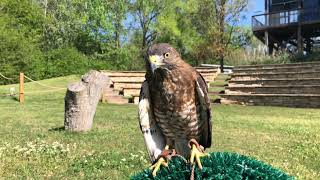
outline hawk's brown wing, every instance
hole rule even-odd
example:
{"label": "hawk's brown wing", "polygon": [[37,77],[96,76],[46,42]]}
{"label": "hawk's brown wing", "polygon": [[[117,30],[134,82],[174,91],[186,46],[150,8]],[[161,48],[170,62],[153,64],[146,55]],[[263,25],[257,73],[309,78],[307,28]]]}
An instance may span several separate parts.
{"label": "hawk's brown wing", "polygon": [[199,102],[200,110],[200,117],[201,121],[204,121],[204,125],[202,130],[202,134],[199,142],[204,148],[208,148],[211,146],[212,140],[212,132],[211,113],[210,100],[208,96],[208,88],[205,80],[200,73],[197,72],[196,87],[196,93],[200,103]]}

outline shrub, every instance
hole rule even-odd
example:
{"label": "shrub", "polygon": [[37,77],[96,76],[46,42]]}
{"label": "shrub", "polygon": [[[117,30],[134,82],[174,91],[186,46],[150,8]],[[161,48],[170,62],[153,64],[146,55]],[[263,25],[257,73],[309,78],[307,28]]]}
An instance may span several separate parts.
{"label": "shrub", "polygon": [[[27,38],[17,30],[10,29],[6,29],[3,25],[0,29],[0,72],[6,76],[15,79],[11,80],[7,80],[1,79],[0,84],[14,83],[18,82],[18,78],[19,72],[24,72],[36,79],[38,79],[42,77],[44,73],[44,65],[42,64],[43,56],[40,50],[37,45]],[[0,21],[0,26],[2,24]]]}
{"label": "shrub", "polygon": [[55,77],[59,76],[63,76],[73,74],[83,74],[89,70],[89,65],[90,63],[86,56],[77,51],[75,48],[71,48],[67,47],[68,48],[60,48],[52,50],[47,53],[46,60],[46,71],[45,78]]}

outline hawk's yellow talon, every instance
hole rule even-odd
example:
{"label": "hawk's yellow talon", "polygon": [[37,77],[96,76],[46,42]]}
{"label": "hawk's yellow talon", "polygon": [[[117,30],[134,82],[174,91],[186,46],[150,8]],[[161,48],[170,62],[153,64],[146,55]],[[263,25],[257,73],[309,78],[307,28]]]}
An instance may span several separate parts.
{"label": "hawk's yellow talon", "polygon": [[[158,161],[153,165],[150,167],[150,170],[154,169],[153,170],[152,175],[155,176],[156,176],[157,171],[160,169],[161,165],[165,167],[168,167],[168,164],[163,157],[160,157]],[[164,149],[165,150],[169,150],[169,145],[166,145]]]}
{"label": "hawk's yellow talon", "polygon": [[154,176],[156,176],[157,171],[159,170],[161,165],[165,167],[168,167],[168,164],[162,156],[155,164],[150,167],[150,169],[153,169],[152,174]]}
{"label": "hawk's yellow talon", "polygon": [[200,157],[206,156],[206,154],[199,151],[194,143],[192,146],[190,161],[192,165],[196,160],[197,166],[198,164],[199,169],[202,169],[202,165],[200,159]]}

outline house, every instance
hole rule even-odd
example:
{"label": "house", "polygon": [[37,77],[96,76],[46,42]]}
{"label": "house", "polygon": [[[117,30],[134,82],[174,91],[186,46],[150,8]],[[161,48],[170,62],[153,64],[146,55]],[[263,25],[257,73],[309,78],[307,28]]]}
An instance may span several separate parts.
{"label": "house", "polygon": [[288,44],[294,46],[297,51],[301,53],[304,52],[311,53],[315,38],[320,36],[320,0],[265,0],[265,13],[252,16],[252,26],[253,34],[267,46],[269,54],[271,54],[276,50],[281,50],[286,49]]}

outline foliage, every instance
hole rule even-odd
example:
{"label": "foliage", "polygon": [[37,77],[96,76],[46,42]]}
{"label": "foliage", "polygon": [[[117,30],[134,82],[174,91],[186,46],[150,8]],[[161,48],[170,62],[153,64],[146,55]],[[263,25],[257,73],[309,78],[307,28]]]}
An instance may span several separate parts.
{"label": "foliage", "polygon": [[172,44],[181,54],[184,60],[195,66],[205,63],[218,63],[224,61],[231,65],[297,61],[304,57],[293,57],[283,54],[272,56],[258,55],[247,55],[250,48],[254,49],[261,44],[253,35],[250,27],[244,27],[239,25],[243,12],[246,11],[247,0],[175,0],[167,0],[163,1],[157,0],[148,1],[144,0],[71,0],[67,1],[51,0],[22,0],[18,1],[2,0],[0,4],[0,52],[0,72],[9,77],[15,77],[15,81],[1,80],[0,84],[6,84],[17,82],[17,74],[22,71],[36,79],[40,79],[66,75],[73,73],[82,73],[90,69],[135,70],[140,70],[144,69],[143,55],[150,44],[164,42]]}
{"label": "foliage", "polygon": [[[42,52],[38,46],[37,42],[39,42],[39,35],[41,32],[40,28],[39,21],[41,22],[42,17],[38,12],[37,14],[37,9],[31,6],[25,1],[21,1],[20,3],[13,1],[2,1],[1,6],[3,9],[0,14],[0,67],[0,71],[4,74],[9,77],[17,77],[18,72],[22,71],[33,75],[33,77],[38,78],[42,77],[44,71],[44,65],[42,64],[43,56]],[[0,84],[12,83],[16,81],[13,80],[1,80]]]}
{"label": "foliage", "polygon": [[[39,92],[49,90],[45,87],[42,87],[35,83],[25,83],[25,89],[26,95],[25,104],[21,105],[15,99],[16,97],[5,97],[1,95],[9,92],[11,88],[20,89],[18,84],[0,86],[0,119],[1,123],[0,150],[2,154],[0,158],[0,176],[6,179],[63,179],[67,177],[74,179],[127,179],[131,176],[150,166],[142,135],[140,131],[137,119],[138,106],[134,105],[123,105],[99,104],[96,113],[92,130],[86,133],[71,133],[63,131],[64,103],[65,90],[49,92]],[[212,105],[213,119],[213,146],[205,151],[210,152],[234,152],[257,159],[300,179],[320,179],[320,165],[316,160],[320,158],[320,124],[319,120],[320,114],[319,109],[308,109],[273,107],[251,107],[232,105]],[[41,144],[48,145],[51,150],[55,141],[64,146],[52,156],[45,153],[33,151],[32,155],[25,157],[12,149],[17,146],[26,147],[31,142],[38,145],[33,149],[39,149]],[[43,84],[55,87],[66,87],[68,83],[78,81],[81,76],[68,76],[38,81]],[[66,151],[69,143],[69,149],[68,153],[60,153],[64,149]],[[6,144],[10,144],[6,150],[2,151]]]}
{"label": "foliage", "polygon": [[226,64],[231,65],[237,66],[238,65],[247,65],[266,64],[283,64],[287,63],[294,62],[293,58],[287,53],[285,52],[278,52],[277,54],[273,55],[268,55],[263,52],[264,53],[258,52],[255,48],[254,53],[252,50],[244,49],[235,49],[234,51],[230,52],[226,58],[225,57]]}
{"label": "foliage", "polygon": [[234,47],[232,43],[236,42],[233,40],[235,32],[237,32],[239,28],[237,25],[239,23],[241,16],[241,12],[243,12],[247,6],[249,0],[217,0],[213,1],[206,1],[204,9],[212,9],[215,11],[211,12],[210,10],[208,11],[212,17],[207,19],[207,35],[208,40],[203,45],[212,57],[219,59],[221,65],[223,65],[225,56],[230,52],[230,45]]}
{"label": "foliage", "polygon": [[157,20],[160,15],[165,13],[165,9],[171,4],[169,0],[148,0],[150,1],[142,0],[136,0],[131,2],[130,7],[131,5],[131,11],[139,27],[137,31],[141,33],[137,33],[142,36],[139,38],[141,43],[139,43],[138,47],[140,48],[142,52],[141,57],[143,57],[143,54],[147,47],[155,40],[157,36],[157,32],[155,28]]}
{"label": "foliage", "polygon": [[90,66],[89,61],[83,54],[79,53],[76,49],[72,48],[58,48],[47,52],[46,59],[46,67],[45,74],[46,72],[46,77],[51,77],[67,75],[76,74],[82,74],[86,73],[86,72]]}
{"label": "foliage", "polygon": [[198,5],[199,2],[194,0],[188,1],[179,0],[171,3],[164,11],[164,13],[160,14],[157,20],[156,29],[158,35],[155,42],[167,42],[173,45],[181,53],[182,57],[190,63],[194,65],[199,65],[198,61],[199,57],[197,56],[199,49],[197,49],[199,44],[203,41],[203,35],[198,32],[197,29],[198,25],[194,19],[196,15],[196,17],[200,17],[202,15],[198,14],[197,15]]}
{"label": "foliage", "polygon": [[[17,78],[18,72],[25,72],[34,76],[32,77],[38,78],[42,77],[43,73],[43,65],[41,62],[43,59],[43,57],[40,50],[27,39],[18,32],[16,31],[7,31],[2,25],[0,28],[0,47],[1,51],[0,55],[1,71],[8,77]],[[0,84],[7,83],[12,83],[16,81],[6,81],[8,80],[2,81],[1,79]]]}
{"label": "foliage", "polygon": [[222,152],[216,152],[212,153],[209,153],[208,156],[200,158],[204,169],[200,170],[196,165],[193,173],[192,171],[192,166],[184,161],[186,160],[179,157],[173,157],[173,159],[169,161],[169,167],[160,169],[160,172],[158,172],[156,177],[153,177],[152,173],[150,169],[145,170],[142,172],[130,178],[134,180],[155,179],[190,179],[190,175],[191,176],[198,180],[205,179],[220,179],[218,180],[229,179],[239,180],[246,179],[264,179],[285,180],[294,179],[294,178],[281,171],[270,166],[260,161],[253,159],[252,158],[234,153]]}
{"label": "foliage", "polygon": [[288,63],[305,62],[318,61],[320,57],[320,53],[319,51],[315,51],[311,54],[307,55],[295,54],[290,54],[287,52],[283,51],[279,51],[276,53],[272,55],[268,55],[265,51],[261,51],[262,47],[265,47],[263,46],[257,46],[261,49],[254,47],[256,46],[252,46],[245,49],[240,48],[236,49],[235,49],[227,55],[225,59],[225,63],[228,65],[238,66],[239,65],[246,65],[267,64],[284,64]]}
{"label": "foliage", "polygon": [[34,6],[39,7],[41,14],[45,17],[45,21],[42,25],[42,30],[43,30],[41,46],[44,51],[46,51],[57,48],[64,47],[72,46],[78,34],[81,30],[83,24],[84,14],[84,9],[82,0],[65,1],[47,0],[37,0],[33,4]]}

